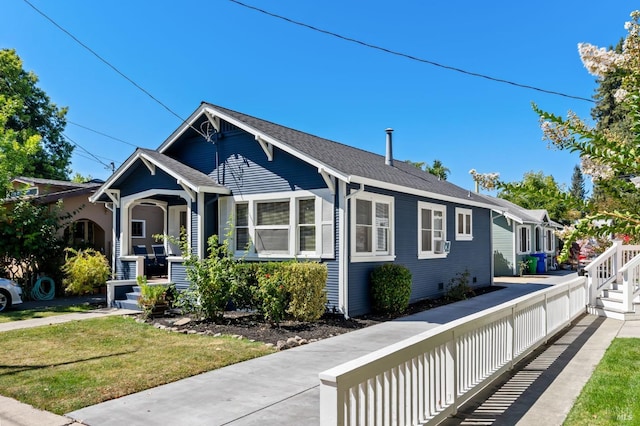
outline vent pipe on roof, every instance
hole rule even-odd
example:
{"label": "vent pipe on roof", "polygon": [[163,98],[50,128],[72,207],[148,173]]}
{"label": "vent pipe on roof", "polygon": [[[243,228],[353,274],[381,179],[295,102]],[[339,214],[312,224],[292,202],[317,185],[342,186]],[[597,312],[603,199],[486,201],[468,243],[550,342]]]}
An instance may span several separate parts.
{"label": "vent pipe on roof", "polygon": [[392,137],[393,129],[389,128],[388,127],[385,131],[387,135],[386,140],[386,149],[385,164],[393,167],[392,139]]}

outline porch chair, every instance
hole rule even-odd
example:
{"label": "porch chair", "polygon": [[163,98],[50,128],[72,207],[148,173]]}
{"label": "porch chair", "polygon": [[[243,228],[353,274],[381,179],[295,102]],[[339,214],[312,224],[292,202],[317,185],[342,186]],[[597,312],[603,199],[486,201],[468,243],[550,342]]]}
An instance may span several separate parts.
{"label": "porch chair", "polygon": [[159,244],[157,245],[151,245],[152,249],[155,256],[155,263],[159,270],[161,275],[167,275],[167,254],[164,245]]}
{"label": "porch chair", "polygon": [[138,256],[144,256],[144,272],[147,277],[155,275],[159,275],[161,271],[158,267],[155,259],[150,257],[146,247],[146,245],[134,245],[133,248],[134,254]]}

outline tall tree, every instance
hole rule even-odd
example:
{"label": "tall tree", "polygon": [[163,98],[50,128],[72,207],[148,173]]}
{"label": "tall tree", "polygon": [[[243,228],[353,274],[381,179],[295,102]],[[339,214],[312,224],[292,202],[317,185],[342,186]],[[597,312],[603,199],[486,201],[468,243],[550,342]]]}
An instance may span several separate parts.
{"label": "tall tree", "polygon": [[584,200],[586,196],[584,177],[581,170],[579,165],[575,165],[574,168],[571,180],[570,192],[572,196],[579,200]]}
{"label": "tall tree", "polygon": [[446,181],[448,176],[450,172],[450,169],[444,166],[440,160],[435,159],[430,167],[428,164],[425,169],[428,172],[442,180]]}
{"label": "tall tree", "polygon": [[29,157],[29,161],[20,173],[35,177],[66,180],[70,172],[69,168],[73,145],[65,139],[62,133],[66,125],[66,119],[67,107],[60,108],[52,102],[45,92],[37,86],[38,78],[33,72],[28,72],[23,69],[23,63],[14,49],[0,49],[0,112],[3,116],[0,120],[0,131],[11,138],[15,144],[21,147],[29,147],[35,135],[40,138],[37,149]]}
{"label": "tall tree", "polygon": [[551,175],[547,176],[542,172],[535,172],[531,171],[524,174],[522,181],[509,183],[499,182],[498,185],[499,190],[498,197],[512,202],[526,209],[545,209],[553,220],[564,223],[568,223],[580,216],[581,205],[580,201],[571,197],[569,193],[564,187],[559,185]]}
{"label": "tall tree", "polygon": [[[573,228],[566,230],[566,241],[571,242],[582,236],[603,236],[613,233],[626,235],[636,241],[640,240],[640,215],[631,203],[637,200],[640,187],[640,158],[638,149],[640,139],[640,12],[634,11],[631,15],[632,20],[625,25],[628,33],[622,45],[622,53],[617,52],[613,49],[601,49],[586,43],[579,44],[579,51],[583,62],[588,71],[599,78],[601,93],[607,92],[613,95],[605,98],[608,103],[614,102],[614,108],[602,108],[594,112],[596,118],[600,120],[594,129],[570,111],[565,118],[544,111],[534,105],[534,109],[541,117],[542,129],[546,138],[559,148],[578,152],[581,156],[583,173],[591,176],[598,188],[617,201],[611,208],[600,206],[598,211],[584,218]],[[599,106],[604,106],[605,97],[596,98]],[[622,115],[615,115],[616,111],[623,111]],[[614,81],[620,79],[619,85]]]}

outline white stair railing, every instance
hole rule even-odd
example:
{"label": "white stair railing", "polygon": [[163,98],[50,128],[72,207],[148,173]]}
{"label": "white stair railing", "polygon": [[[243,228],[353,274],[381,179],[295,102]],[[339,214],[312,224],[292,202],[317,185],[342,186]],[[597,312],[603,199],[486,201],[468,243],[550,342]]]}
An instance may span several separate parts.
{"label": "white stair railing", "polygon": [[597,298],[601,296],[603,292],[611,283],[615,281],[621,264],[622,254],[621,249],[622,245],[621,241],[614,241],[613,245],[600,255],[583,269],[588,277],[587,280],[589,291],[589,304],[595,307]]}
{"label": "white stair railing", "polygon": [[622,289],[623,309],[627,312],[634,312],[633,302],[640,292],[640,255],[636,255],[621,268],[620,268],[619,272],[622,276]]}

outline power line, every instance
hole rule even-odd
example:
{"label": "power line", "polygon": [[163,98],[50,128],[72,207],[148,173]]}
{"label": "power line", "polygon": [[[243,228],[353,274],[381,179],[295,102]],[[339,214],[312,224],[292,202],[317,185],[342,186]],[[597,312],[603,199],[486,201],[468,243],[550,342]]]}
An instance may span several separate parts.
{"label": "power line", "polygon": [[165,104],[155,97],[149,92],[134,81],[88,46],[81,41],[71,33],[27,0],[22,0],[30,7],[64,33],[110,68],[133,85],[135,87],[141,91],[177,118],[184,124],[186,124],[195,131],[206,139],[208,139],[207,136],[191,125],[187,123],[185,119],[184,119]]}
{"label": "power line", "polygon": [[237,0],[228,0],[246,8],[251,9],[269,16],[318,32],[350,42],[397,56],[427,64],[468,75],[522,88],[573,99],[594,103],[593,99],[576,96],[519,83],[504,79],[498,78],[483,74],[469,71],[456,67],[450,66],[397,51],[376,45],[329,31],[298,21],[268,11],[254,6],[243,3]]}
{"label": "power line", "polygon": [[91,128],[71,121],[67,121],[67,123],[74,125],[97,134],[111,139],[131,146],[136,148],[140,147],[134,144],[118,138],[107,134],[97,130]]}
{"label": "power line", "polygon": [[[67,136],[66,134],[62,133],[63,137],[73,144],[77,147],[81,149],[89,155],[96,161],[109,169],[113,167],[109,164],[107,164],[103,162],[100,158],[89,151]],[[115,162],[114,161],[110,159],[106,159],[113,162]]]}

